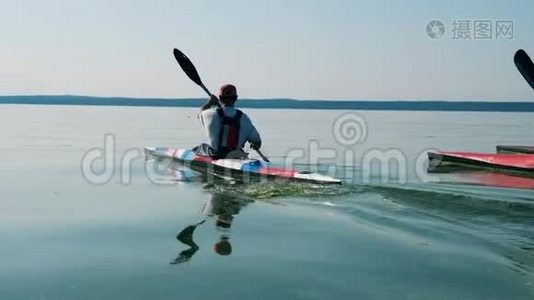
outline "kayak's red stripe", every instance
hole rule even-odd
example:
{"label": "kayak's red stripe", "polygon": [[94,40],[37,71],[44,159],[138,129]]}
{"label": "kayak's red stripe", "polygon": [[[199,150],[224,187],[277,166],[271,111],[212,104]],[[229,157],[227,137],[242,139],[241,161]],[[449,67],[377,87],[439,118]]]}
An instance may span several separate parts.
{"label": "kayak's red stripe", "polygon": [[286,169],[270,167],[264,167],[259,170],[259,173],[262,174],[269,175],[273,175],[283,177],[294,177],[295,173],[295,171],[290,169]]}
{"label": "kayak's red stripe", "polygon": [[207,163],[212,162],[215,160],[213,158],[204,156],[198,156],[198,155],[194,157],[194,160],[196,161],[209,162]]}

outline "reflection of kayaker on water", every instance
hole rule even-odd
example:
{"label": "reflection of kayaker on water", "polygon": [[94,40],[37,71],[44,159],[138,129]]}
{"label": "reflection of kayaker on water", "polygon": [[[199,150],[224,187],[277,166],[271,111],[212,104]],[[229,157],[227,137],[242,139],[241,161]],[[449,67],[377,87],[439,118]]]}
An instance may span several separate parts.
{"label": "reflection of kayaker on water", "polygon": [[[234,215],[238,214],[241,208],[253,201],[235,199],[235,197],[228,195],[215,193],[202,209],[202,213],[210,217],[215,217],[215,225],[218,229],[225,230],[230,230],[234,216]],[[193,241],[193,234],[197,226],[202,224],[206,221],[204,220],[194,225],[190,225],[185,228],[177,235],[177,239],[182,243],[190,247],[190,248],[181,252],[178,257],[171,262],[171,264],[177,264],[189,261],[194,254],[201,248]],[[232,247],[228,235],[222,234],[219,240],[214,245],[214,249],[215,253],[224,256],[230,255],[232,251]]]}
{"label": "reflection of kayaker on water", "polygon": [[238,214],[242,207],[248,204],[250,200],[237,199],[236,197],[229,195],[225,194],[215,193],[206,204],[202,209],[202,213],[208,216],[217,218],[214,225],[220,229],[228,229],[231,227],[234,216]]}
{"label": "reflection of kayaker on water", "polygon": [[[192,150],[197,154],[203,156],[207,156],[219,158],[240,158],[248,155],[242,150],[246,142],[250,142],[252,149],[259,149],[261,146],[261,137],[250,119],[246,114],[234,107],[235,103],[238,98],[236,87],[227,83],[221,87],[219,93],[219,98],[213,95],[210,97],[209,101],[202,106],[199,118],[205,129],[207,136],[208,144],[202,144]],[[219,101],[223,105],[219,108]]]}

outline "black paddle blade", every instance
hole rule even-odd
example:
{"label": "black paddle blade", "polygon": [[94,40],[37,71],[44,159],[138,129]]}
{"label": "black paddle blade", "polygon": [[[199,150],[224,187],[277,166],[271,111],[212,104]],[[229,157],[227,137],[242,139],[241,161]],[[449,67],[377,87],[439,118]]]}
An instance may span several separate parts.
{"label": "black paddle blade", "polygon": [[202,85],[202,82],[200,77],[194,65],[193,64],[186,55],[179,50],[175,48],[173,51],[174,56],[176,60],[188,77],[198,85]]}
{"label": "black paddle blade", "polygon": [[514,57],[514,61],[517,68],[525,79],[534,90],[534,65],[532,61],[528,55],[524,50],[520,49],[516,53]]}

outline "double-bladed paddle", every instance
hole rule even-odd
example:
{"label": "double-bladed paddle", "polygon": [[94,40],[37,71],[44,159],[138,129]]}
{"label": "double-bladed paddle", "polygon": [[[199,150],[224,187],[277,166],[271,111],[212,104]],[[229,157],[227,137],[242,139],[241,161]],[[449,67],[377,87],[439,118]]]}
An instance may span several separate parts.
{"label": "double-bladed paddle", "polygon": [[520,49],[515,53],[514,58],[514,62],[517,68],[528,83],[534,90],[534,65],[532,61],[528,55],[523,49]]}
{"label": "double-bladed paddle", "polygon": [[[213,94],[206,88],[201,79],[195,67],[189,58],[182,52],[174,47],[173,53],[176,60],[182,69],[190,79],[202,88],[207,94],[210,98]],[[258,149],[254,149],[262,159],[266,162],[270,162],[268,158],[264,156],[262,152]],[[222,105],[219,103],[216,104],[220,107]]]}

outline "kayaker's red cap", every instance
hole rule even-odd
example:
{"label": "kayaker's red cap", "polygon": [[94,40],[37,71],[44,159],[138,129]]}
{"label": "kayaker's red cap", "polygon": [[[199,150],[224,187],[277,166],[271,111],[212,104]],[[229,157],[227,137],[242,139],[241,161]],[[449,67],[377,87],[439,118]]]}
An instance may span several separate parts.
{"label": "kayaker's red cap", "polygon": [[231,84],[225,84],[220,87],[219,93],[219,97],[237,97],[237,90],[235,86]]}

